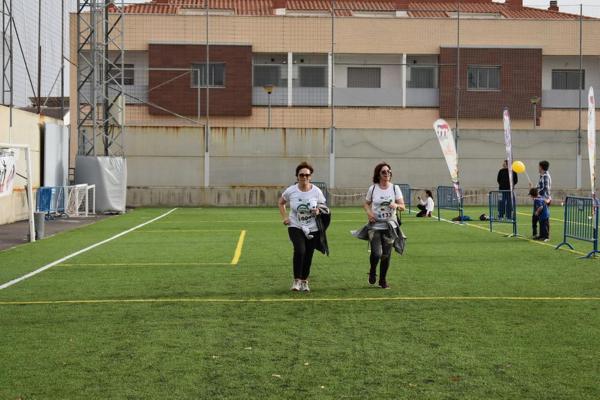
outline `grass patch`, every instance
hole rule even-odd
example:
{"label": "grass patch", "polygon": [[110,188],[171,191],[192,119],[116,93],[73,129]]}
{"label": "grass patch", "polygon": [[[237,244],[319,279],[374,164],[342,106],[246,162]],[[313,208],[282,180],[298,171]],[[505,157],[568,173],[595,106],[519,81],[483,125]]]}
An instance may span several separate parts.
{"label": "grass patch", "polygon": [[[503,236],[512,231],[508,224],[498,228],[501,234],[486,232],[490,225],[477,221],[463,226],[405,215],[403,228],[408,236],[406,255],[394,255],[388,279],[392,290],[379,290],[367,284],[368,256],[366,242],[354,239],[348,232],[364,224],[364,212],[357,208],[335,208],[329,239],[332,256],[315,255],[311,277],[312,293],[291,293],[291,245],[276,209],[210,209],[183,209],[0,292],[0,399],[48,399],[163,398],[259,399],[306,398],[341,399],[485,399],[597,399],[600,395],[598,354],[600,350],[600,269],[597,260],[578,260],[579,255],[522,239]],[[168,209],[142,209],[0,254],[0,284],[162,214]],[[230,265],[242,229],[247,231],[239,264]],[[562,225],[552,220],[552,244],[560,242]],[[519,232],[530,234],[529,217],[520,215]],[[477,217],[485,208],[468,208],[466,214]],[[576,243],[576,249],[586,253],[592,244]],[[562,218],[557,207],[552,209],[554,218]],[[444,211],[445,218],[454,216],[452,211]]]}

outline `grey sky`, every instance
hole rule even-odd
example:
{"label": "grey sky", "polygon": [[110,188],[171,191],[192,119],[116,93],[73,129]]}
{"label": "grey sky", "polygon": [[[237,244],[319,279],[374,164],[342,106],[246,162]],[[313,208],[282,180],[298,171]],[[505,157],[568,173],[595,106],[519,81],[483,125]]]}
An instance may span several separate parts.
{"label": "grey sky", "polygon": [[[558,0],[558,4],[560,11],[566,12],[568,13],[579,14],[579,4],[583,5],[583,14],[589,16],[600,17],[600,0]],[[547,9],[549,5],[549,0],[524,0],[523,4],[530,7],[534,7],[538,8]]]}
{"label": "grey sky", "polygon": [[[600,17],[600,0],[558,0],[558,5],[560,10],[568,13],[579,14],[579,5],[583,4],[583,11],[584,15],[591,16]],[[523,0],[524,5],[538,8],[547,9],[549,5],[549,0]],[[151,0],[125,0],[125,3],[141,3],[148,2]]]}

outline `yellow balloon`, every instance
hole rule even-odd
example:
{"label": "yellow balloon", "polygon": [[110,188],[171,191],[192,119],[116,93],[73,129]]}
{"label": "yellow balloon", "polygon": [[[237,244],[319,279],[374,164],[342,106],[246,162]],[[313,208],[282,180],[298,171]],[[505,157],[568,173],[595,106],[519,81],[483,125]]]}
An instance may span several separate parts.
{"label": "yellow balloon", "polygon": [[524,173],[526,169],[525,164],[521,161],[514,161],[512,164],[512,170],[517,173],[520,174],[520,173]]}

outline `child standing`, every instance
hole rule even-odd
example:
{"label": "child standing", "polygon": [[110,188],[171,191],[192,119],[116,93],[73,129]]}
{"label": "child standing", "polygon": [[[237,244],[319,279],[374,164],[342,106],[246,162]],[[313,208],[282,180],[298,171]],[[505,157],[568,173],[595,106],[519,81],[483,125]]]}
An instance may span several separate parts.
{"label": "child standing", "polygon": [[[529,194],[533,200],[533,213],[532,217],[533,239],[536,240],[540,240],[546,242],[549,240],[549,223],[550,215],[548,205],[546,199],[540,195],[537,188],[531,188]],[[540,233],[538,237],[537,233],[537,225],[538,221],[540,226]]]}

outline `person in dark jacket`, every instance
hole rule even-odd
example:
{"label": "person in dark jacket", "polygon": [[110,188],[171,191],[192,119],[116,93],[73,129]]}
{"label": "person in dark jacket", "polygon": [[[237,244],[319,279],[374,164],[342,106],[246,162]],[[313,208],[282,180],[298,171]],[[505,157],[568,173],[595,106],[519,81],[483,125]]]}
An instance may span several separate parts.
{"label": "person in dark jacket", "polygon": [[[296,168],[297,183],[288,187],[283,193],[278,203],[283,224],[288,226],[288,234],[293,246],[293,272],[294,278],[291,289],[293,291],[310,291],[308,283],[313,256],[315,249],[328,252],[326,238],[322,236],[328,219],[323,216],[317,218],[321,213],[326,200],[321,190],[311,183],[312,176],[314,169],[310,164],[302,161]],[[286,209],[287,204],[290,208],[288,216]]]}
{"label": "person in dark jacket", "polygon": [[[509,176],[508,160],[504,160],[501,168],[498,172],[497,178],[497,182],[499,186],[499,190],[502,191],[498,205],[498,218],[500,219],[504,218],[509,219],[513,219],[513,208],[512,204],[511,193],[507,192],[511,190]],[[513,188],[517,184],[518,180],[518,176],[516,172],[512,171],[513,184]]]}

